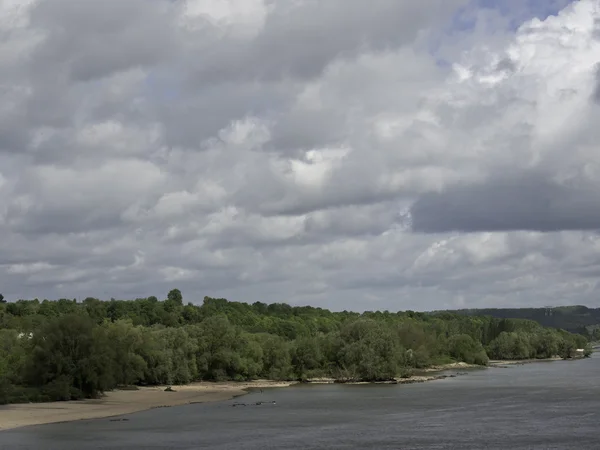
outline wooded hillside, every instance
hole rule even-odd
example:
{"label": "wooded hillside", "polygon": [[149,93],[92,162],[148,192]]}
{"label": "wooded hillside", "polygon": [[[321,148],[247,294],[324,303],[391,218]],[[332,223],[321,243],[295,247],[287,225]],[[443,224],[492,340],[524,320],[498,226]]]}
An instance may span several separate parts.
{"label": "wooded hillside", "polygon": [[467,309],[452,311],[455,313],[463,315],[478,316],[491,316],[497,318],[514,318],[531,320],[535,321],[544,326],[557,328],[584,335],[589,339],[597,341],[600,340],[600,308],[590,308],[578,305],[576,306],[569,306],[542,308],[502,308],[480,309]]}

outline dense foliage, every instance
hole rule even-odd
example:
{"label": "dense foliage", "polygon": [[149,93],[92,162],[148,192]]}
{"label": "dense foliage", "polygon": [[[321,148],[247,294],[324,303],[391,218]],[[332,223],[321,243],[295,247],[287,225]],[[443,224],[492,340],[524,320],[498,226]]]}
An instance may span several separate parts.
{"label": "dense foliage", "polygon": [[89,297],[79,304],[74,300],[42,301],[34,300],[0,303],[0,402],[59,400],[92,397],[120,385],[147,384],[182,384],[197,380],[244,380],[257,378],[282,379],[302,379],[325,376],[348,380],[382,380],[408,375],[415,369],[455,361],[486,365],[489,357],[497,359],[543,358],[557,355],[570,358],[577,348],[589,348],[585,337],[560,330],[547,329],[532,321],[468,316],[446,313],[432,314],[409,312],[334,312],[314,307],[292,307],[286,304],[240,303],[206,297],[201,306],[185,305],[180,291],[174,288],[163,302],[154,297],[126,301],[103,301]]}

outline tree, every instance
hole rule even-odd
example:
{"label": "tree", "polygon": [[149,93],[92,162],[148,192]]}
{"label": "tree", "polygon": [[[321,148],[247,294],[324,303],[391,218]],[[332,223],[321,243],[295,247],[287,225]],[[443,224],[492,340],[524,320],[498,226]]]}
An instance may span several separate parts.
{"label": "tree", "polygon": [[6,303],[6,301],[3,295],[3,294],[0,293],[0,303]]}
{"label": "tree", "polygon": [[108,323],[105,328],[111,347],[112,372],[115,383],[123,385],[130,385],[144,379],[144,374],[147,370],[147,363],[141,355],[144,342],[144,337],[141,327],[134,327],[130,321],[121,319],[113,323]]}
{"label": "tree", "polygon": [[449,355],[459,361],[463,361],[471,364],[486,365],[488,362],[488,357],[480,342],[473,340],[468,334],[459,334],[451,337],[448,342]]}
{"label": "tree", "polygon": [[94,323],[90,318],[77,314],[68,314],[51,320],[34,335],[32,341],[33,349],[26,373],[27,381],[34,386],[49,386],[50,400],[67,400],[81,396],[94,397],[114,384],[110,370],[111,363],[110,356],[113,343],[108,340],[104,329],[100,327],[94,327]]}
{"label": "tree", "polygon": [[179,306],[183,306],[183,299],[181,291],[178,289],[173,289],[168,293],[167,298],[167,300],[176,304]]}
{"label": "tree", "polygon": [[169,313],[175,312],[176,311],[183,307],[183,298],[180,289],[173,289],[168,293],[166,301],[164,303],[164,310]]}

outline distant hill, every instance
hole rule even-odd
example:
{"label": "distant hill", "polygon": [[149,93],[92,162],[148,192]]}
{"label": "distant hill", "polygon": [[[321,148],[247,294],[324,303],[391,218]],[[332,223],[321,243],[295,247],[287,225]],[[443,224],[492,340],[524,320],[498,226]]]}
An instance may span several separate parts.
{"label": "distant hill", "polygon": [[537,308],[502,308],[453,310],[452,312],[463,315],[472,316],[479,316],[484,315],[499,318],[506,318],[527,319],[535,321],[545,326],[563,329],[572,332],[590,336],[596,329],[596,334],[600,334],[600,308],[589,308],[585,306],[575,305],[577,306],[568,306]]}

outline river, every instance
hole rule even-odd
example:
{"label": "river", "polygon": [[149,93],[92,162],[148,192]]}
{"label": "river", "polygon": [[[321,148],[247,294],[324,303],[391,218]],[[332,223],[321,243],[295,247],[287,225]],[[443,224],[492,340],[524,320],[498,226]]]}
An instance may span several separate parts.
{"label": "river", "polygon": [[[128,420],[117,422],[105,419],[36,426],[0,432],[0,450],[123,450],[127,449],[188,450],[204,448],[218,450],[313,449],[523,449],[563,449],[588,450],[600,448],[600,355],[594,358],[570,362],[536,363],[510,367],[471,371],[467,375],[425,383],[408,385],[338,385],[300,386],[256,392],[230,401],[151,410],[126,416]],[[251,403],[275,402],[232,407],[234,403]]]}

